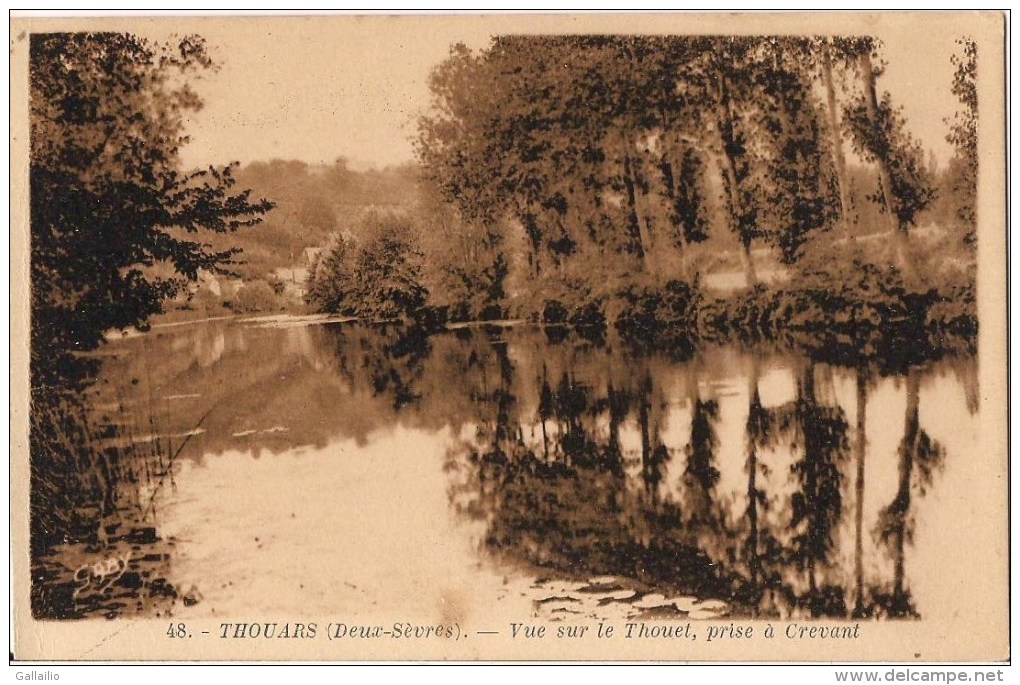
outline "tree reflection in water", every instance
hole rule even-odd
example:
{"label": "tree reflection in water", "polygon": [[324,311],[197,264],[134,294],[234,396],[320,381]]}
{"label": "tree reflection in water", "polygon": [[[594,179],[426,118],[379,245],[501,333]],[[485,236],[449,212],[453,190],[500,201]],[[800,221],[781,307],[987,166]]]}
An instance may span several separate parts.
{"label": "tree reflection in water", "polygon": [[[882,510],[875,532],[867,541],[864,526],[868,389],[875,373],[864,362],[852,370],[855,392],[853,431],[847,412],[835,399],[833,375],[840,367],[789,353],[780,358],[794,366],[795,390],[792,400],[765,407],[758,387],[763,364],[759,350],[748,353],[744,488],[737,498],[720,495],[719,432],[733,425],[732,409],[700,390],[720,369],[707,370],[700,357],[680,364],[686,367],[685,397],[665,396],[663,369],[655,358],[631,358],[605,347],[582,357],[570,354],[570,342],[548,346],[518,335],[509,346],[503,336],[491,341],[500,369],[494,428],[485,428],[450,460],[460,460],[479,496],[465,513],[486,523],[485,547],[497,556],[537,566],[540,572],[575,580],[608,575],[630,579],[644,592],[725,599],[732,614],[753,616],[914,617],[905,568],[906,547],[911,543],[911,500],[933,485],[945,451],[918,427],[918,384],[924,369],[912,365],[906,375],[907,419],[898,454],[899,479],[895,499]],[[888,553],[894,563],[891,582],[865,576],[865,542],[872,542],[872,554]],[[840,527],[846,517],[851,527],[851,563],[841,555]],[[664,424],[690,426],[678,445],[676,430],[664,430]],[[537,398],[533,407],[514,399],[521,392]],[[508,358],[511,347],[519,369]]]}
{"label": "tree reflection in water", "polygon": [[[140,416],[129,430],[175,436],[194,433],[180,460],[203,460],[248,446],[262,459],[307,445],[321,448],[347,438],[362,446],[399,426],[450,437],[445,467],[450,505],[462,520],[477,522],[484,555],[559,584],[553,595],[576,592],[563,583],[600,587],[595,613],[623,608],[658,615],[752,616],[913,617],[920,613],[911,591],[911,555],[919,499],[936,486],[947,454],[923,427],[922,386],[930,381],[963,388],[965,411],[977,412],[979,396],[973,356],[883,361],[846,354],[837,359],[800,346],[681,346],[665,355],[629,350],[611,336],[582,338],[568,329],[478,327],[435,333],[399,326],[337,326],[275,330],[233,325],[207,326],[129,341],[104,363],[105,379],[94,402],[99,420],[123,421]],[[891,397],[906,417],[894,437],[881,413]]]}

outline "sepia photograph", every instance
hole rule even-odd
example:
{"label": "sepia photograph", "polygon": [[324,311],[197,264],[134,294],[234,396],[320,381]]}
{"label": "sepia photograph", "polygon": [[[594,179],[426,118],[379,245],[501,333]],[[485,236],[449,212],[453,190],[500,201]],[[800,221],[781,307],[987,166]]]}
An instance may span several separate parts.
{"label": "sepia photograph", "polygon": [[11,514],[15,659],[43,661],[392,661],[1005,662],[1009,661],[1005,17],[997,12],[883,13],[27,18],[11,19]]}

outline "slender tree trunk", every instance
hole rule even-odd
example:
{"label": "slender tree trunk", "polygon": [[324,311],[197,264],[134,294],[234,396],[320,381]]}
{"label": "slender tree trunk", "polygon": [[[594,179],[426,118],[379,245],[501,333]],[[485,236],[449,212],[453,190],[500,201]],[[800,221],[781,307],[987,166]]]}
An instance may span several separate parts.
{"label": "slender tree trunk", "polygon": [[717,123],[722,145],[722,165],[727,187],[728,211],[732,231],[738,238],[743,248],[741,255],[748,287],[754,287],[757,283],[757,277],[751,254],[751,240],[743,235],[739,220],[741,205],[735,151],[736,146],[734,132],[735,116],[733,112],[725,77],[722,73],[717,73],[718,86],[716,107]]}
{"label": "slender tree trunk", "polygon": [[625,135],[624,140],[625,149],[623,159],[623,178],[626,194],[628,228],[632,241],[635,241],[644,271],[649,271],[649,260],[651,249],[650,238],[642,221],[637,208],[637,191],[635,179],[636,172],[632,155],[633,149],[629,135]]}
{"label": "slender tree trunk", "polygon": [[863,547],[863,521],[865,482],[866,432],[867,384],[867,369],[863,366],[859,366],[856,375],[856,431],[854,447],[855,451],[856,469],[855,494],[856,494],[854,567],[855,571],[855,601],[853,615],[859,617],[864,614]]}
{"label": "slender tree trunk", "polygon": [[[864,101],[869,122],[874,136],[879,136],[880,125],[878,110],[879,108],[875,76],[869,52],[863,51],[859,58],[859,65],[864,87]],[[883,196],[885,210],[887,215],[890,228],[896,232],[900,228],[893,202],[891,176],[888,166],[888,160],[881,154],[876,154],[876,163],[879,175],[880,189]]]}
{"label": "slender tree trunk", "polygon": [[531,211],[523,213],[523,225],[527,236],[530,249],[529,258],[529,264],[532,276],[538,278],[541,274],[541,236],[535,215]]}
{"label": "slender tree trunk", "polygon": [[673,170],[673,166],[670,155],[664,151],[661,156],[660,161],[660,169],[662,173],[664,186],[666,190],[667,198],[671,208],[675,207],[676,203],[676,184]]}
{"label": "slender tree trunk", "polygon": [[[645,242],[645,251],[646,270],[658,274],[660,269],[661,256],[656,244],[656,231],[653,219],[649,209],[650,204],[648,194],[641,190],[641,184],[636,182],[636,209],[640,225],[643,230],[642,238]],[[634,170],[636,181],[640,178],[640,167],[635,163]]]}
{"label": "slender tree trunk", "polygon": [[[684,228],[677,220],[678,189],[677,184],[678,180],[674,170],[679,168],[675,161],[674,148],[680,148],[681,141],[678,134],[671,135],[675,130],[675,123],[664,103],[669,99],[664,86],[660,91],[662,105],[659,112],[662,129],[660,168],[666,192],[669,209],[668,214],[673,225],[676,240],[673,245],[678,253],[679,271],[680,277],[686,279],[688,275],[687,264],[686,243]],[[669,138],[676,138],[672,142]]]}
{"label": "slender tree trunk", "polygon": [[[666,140],[672,125],[667,114],[663,111],[661,115],[663,124],[663,141],[659,167],[665,189],[669,209],[668,214],[673,225],[675,239],[673,245],[678,253],[679,275],[684,279],[688,278],[687,257],[687,245],[684,226],[679,220],[679,196],[678,179],[675,172],[681,168],[677,163],[675,157],[671,152],[674,145],[667,144]],[[680,148],[680,141],[676,140],[675,146]]]}
{"label": "slender tree trunk", "polygon": [[849,237],[849,218],[850,206],[846,175],[846,166],[835,90],[832,74],[832,65],[829,47],[827,43],[823,48],[822,61],[822,72],[824,84],[826,91],[830,138],[840,200],[840,220],[842,232]]}
{"label": "slender tree trunk", "polygon": [[741,260],[744,268],[747,287],[751,288],[757,285],[759,281],[753,259],[751,248],[750,239],[743,242],[741,254]]}
{"label": "slender tree trunk", "polygon": [[[882,156],[888,151],[875,155],[879,174],[880,192],[884,199],[884,206],[887,214],[897,263],[905,278],[912,278],[915,272],[907,251],[908,235],[908,227],[900,222],[895,211],[895,202],[888,159]],[[875,77],[869,52],[864,50],[859,57],[859,64],[864,84],[864,100],[873,135],[880,136],[879,107]]]}
{"label": "slender tree trunk", "polygon": [[678,191],[676,186],[677,182],[674,172],[675,167],[668,152],[663,151],[660,162],[660,168],[665,189],[675,236],[674,245],[677,253],[679,264],[679,272],[682,278],[687,278],[686,243],[683,226],[677,219]]}

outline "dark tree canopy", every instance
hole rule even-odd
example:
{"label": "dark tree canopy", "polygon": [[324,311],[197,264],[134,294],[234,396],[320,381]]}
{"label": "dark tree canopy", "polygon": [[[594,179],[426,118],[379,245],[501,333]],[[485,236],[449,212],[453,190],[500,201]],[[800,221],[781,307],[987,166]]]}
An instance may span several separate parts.
{"label": "dark tree canopy", "polygon": [[272,204],[250,200],[247,192],[231,193],[233,166],[183,172],[178,155],[185,142],[184,116],[201,108],[202,102],[188,84],[189,77],[214,66],[200,37],[190,36],[162,45],[125,33],[56,33],[32,35],[30,47],[30,130],[32,374],[34,386],[54,383],[75,375],[74,354],[97,348],[105,330],[143,324],[203,269],[215,272],[228,268],[237,249],[213,250],[202,239],[202,232],[222,233],[258,223]]}

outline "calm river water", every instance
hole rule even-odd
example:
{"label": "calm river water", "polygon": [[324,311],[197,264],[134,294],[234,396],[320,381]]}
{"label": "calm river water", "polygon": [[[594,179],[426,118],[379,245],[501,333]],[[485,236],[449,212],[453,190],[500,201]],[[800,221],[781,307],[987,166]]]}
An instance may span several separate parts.
{"label": "calm river water", "polygon": [[[281,320],[218,321],[166,327],[106,344],[102,380],[92,401],[100,420],[118,424],[121,441],[165,443],[167,459],[136,483],[122,483],[148,530],[123,548],[134,572],[153,563],[125,585],[112,612],[131,611],[136,596],[150,595],[157,575],[174,616],[286,616],[344,611],[345,616],[469,621],[496,614],[547,619],[669,617],[923,616],[951,611],[954,577],[939,570],[967,534],[955,524],[960,492],[973,492],[966,469],[978,431],[977,365],[973,359],[948,360],[899,376],[835,367],[776,349],[703,348],[687,359],[631,354],[615,341],[590,342],[564,330],[533,327],[468,328],[427,336],[393,326],[313,325]],[[68,546],[55,550],[53,564],[72,572],[101,553]]]}

